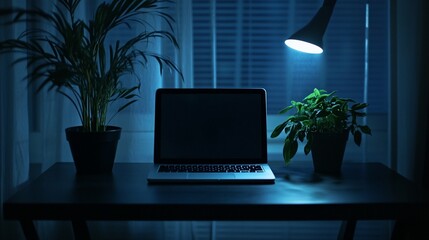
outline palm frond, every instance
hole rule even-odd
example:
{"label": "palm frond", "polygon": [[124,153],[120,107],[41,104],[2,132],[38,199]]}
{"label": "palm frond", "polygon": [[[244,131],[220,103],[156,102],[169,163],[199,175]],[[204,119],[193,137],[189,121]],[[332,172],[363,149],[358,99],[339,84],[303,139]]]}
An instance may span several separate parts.
{"label": "palm frond", "polygon": [[[9,39],[0,42],[0,54],[10,52],[22,53],[27,57],[20,57],[12,63],[26,62],[31,72],[25,77],[31,85],[37,82],[38,91],[45,88],[49,90],[55,89],[71,101],[77,112],[86,131],[99,131],[105,129],[107,110],[113,102],[121,100],[121,104],[112,117],[138,100],[139,96],[140,80],[136,73],[138,67],[146,67],[149,61],[153,60],[159,64],[160,74],[167,68],[180,74],[183,79],[180,69],[173,61],[159,53],[148,51],[147,47],[151,41],[165,39],[175,48],[180,47],[174,35],[174,19],[167,11],[167,5],[173,2],[168,0],[113,0],[109,3],[104,2],[99,4],[95,11],[92,19],[86,20],[77,18],[76,12],[81,0],[58,0],[53,12],[38,8],[26,9],[0,9],[0,15],[12,17],[9,24],[17,24],[33,22],[32,27],[23,31],[16,39]],[[131,29],[137,26],[144,31],[122,42],[117,39],[112,45],[105,42],[112,32],[120,27]],[[129,87],[123,87],[121,78],[134,74],[136,82]],[[151,16],[168,25],[167,29],[163,30],[147,21]],[[37,26],[41,24],[47,24],[47,28]]]}

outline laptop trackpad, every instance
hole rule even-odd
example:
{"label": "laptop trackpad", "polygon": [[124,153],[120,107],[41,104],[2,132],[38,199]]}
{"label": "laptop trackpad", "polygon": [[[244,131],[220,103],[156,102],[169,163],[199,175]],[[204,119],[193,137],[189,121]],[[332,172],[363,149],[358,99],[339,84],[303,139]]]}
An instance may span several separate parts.
{"label": "laptop trackpad", "polygon": [[231,179],[235,179],[236,177],[234,173],[224,173],[220,174],[214,173],[187,173],[187,175],[186,179],[196,179],[211,180],[215,180],[219,179],[220,180]]}

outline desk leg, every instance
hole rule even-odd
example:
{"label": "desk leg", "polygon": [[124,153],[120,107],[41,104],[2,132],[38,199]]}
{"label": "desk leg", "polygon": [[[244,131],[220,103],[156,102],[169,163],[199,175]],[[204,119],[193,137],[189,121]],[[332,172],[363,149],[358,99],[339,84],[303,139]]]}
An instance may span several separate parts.
{"label": "desk leg", "polygon": [[38,240],[39,238],[35,227],[32,220],[21,220],[20,223],[24,233],[26,239],[29,240]]}
{"label": "desk leg", "polygon": [[341,225],[341,226],[337,239],[340,240],[351,240],[354,238],[354,234],[356,226],[357,221],[355,220],[344,220]]}
{"label": "desk leg", "polygon": [[72,223],[74,235],[75,239],[84,240],[90,240],[90,237],[89,230],[85,221],[83,220],[73,220]]}

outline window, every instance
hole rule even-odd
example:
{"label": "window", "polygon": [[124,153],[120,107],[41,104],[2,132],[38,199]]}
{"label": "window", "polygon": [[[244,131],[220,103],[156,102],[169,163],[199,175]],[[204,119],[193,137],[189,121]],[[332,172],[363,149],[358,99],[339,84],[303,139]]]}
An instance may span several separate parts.
{"label": "window", "polygon": [[[192,1],[193,21],[193,33],[194,87],[262,87],[267,90],[268,130],[280,122],[277,112],[289,104],[291,100],[301,100],[316,87],[329,91],[337,91],[338,95],[369,103],[368,114],[368,123],[373,131],[373,136],[367,139],[379,144],[367,144],[369,149],[356,147],[350,144],[349,159],[362,160],[360,152],[373,151],[370,155],[375,159],[381,154],[386,160],[387,136],[387,115],[388,103],[387,99],[388,67],[388,1],[363,1],[357,0],[337,2],[324,37],[325,52],[320,55],[303,54],[288,48],[284,44],[285,39],[310,21],[324,1],[304,0],[294,0],[290,1],[278,0],[263,1],[247,0],[230,1],[226,0]],[[281,151],[277,146],[273,151]]]}
{"label": "window", "polygon": [[[325,51],[322,55],[310,55],[299,53],[286,47],[283,43],[285,39],[309,21],[324,1],[284,1],[280,0],[262,1],[242,0],[238,1],[218,0],[216,1],[193,1],[194,73],[194,87],[264,87],[268,93],[268,113],[273,114],[289,103],[291,99],[301,99],[315,87],[322,88],[331,91],[335,90],[341,95],[364,101],[364,78],[368,77],[368,93],[367,100],[372,106],[367,110],[371,113],[387,113],[387,107],[387,29],[387,1],[374,1],[369,4],[368,15],[365,1],[338,1],[324,37]],[[369,20],[369,33],[365,34],[367,16]],[[213,84],[213,65],[216,69],[216,82]],[[366,53],[368,53],[368,72],[365,71]],[[215,32],[216,44],[214,51],[212,38]],[[368,48],[365,47],[366,36],[369,41]],[[213,50],[215,53],[215,66],[213,63]]]}

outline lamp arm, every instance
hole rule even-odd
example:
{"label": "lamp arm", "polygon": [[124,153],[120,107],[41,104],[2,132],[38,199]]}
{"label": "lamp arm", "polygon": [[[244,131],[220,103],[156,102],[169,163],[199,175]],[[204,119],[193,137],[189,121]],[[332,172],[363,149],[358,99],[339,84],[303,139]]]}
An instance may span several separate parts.
{"label": "lamp arm", "polygon": [[320,25],[318,26],[320,27],[314,28],[321,32],[317,33],[322,35],[324,34],[326,30],[331,17],[336,3],[336,0],[324,0],[323,4],[315,16],[308,25]]}

